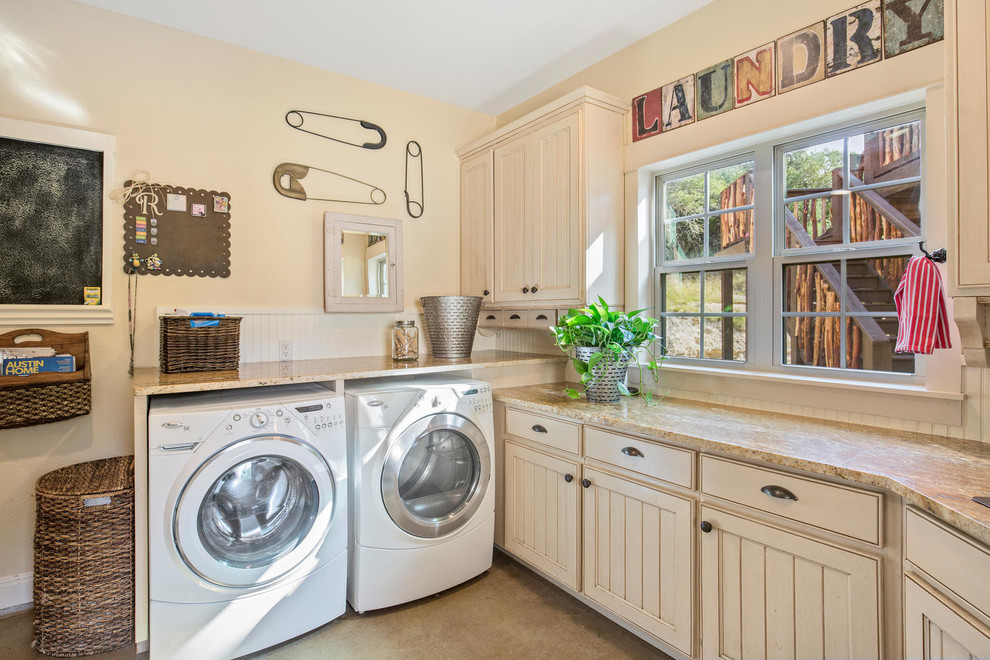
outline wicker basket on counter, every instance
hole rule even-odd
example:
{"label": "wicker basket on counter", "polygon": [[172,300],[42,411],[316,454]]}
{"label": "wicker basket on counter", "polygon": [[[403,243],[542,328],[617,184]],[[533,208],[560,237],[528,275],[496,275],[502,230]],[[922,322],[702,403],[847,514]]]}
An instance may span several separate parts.
{"label": "wicker basket on counter", "polygon": [[[41,329],[21,329],[0,335],[0,348],[15,347],[51,347],[59,354],[71,354],[75,357],[76,371],[71,373],[44,372],[28,376],[0,376],[0,429],[14,428],[59,421],[89,414],[91,409],[91,372],[88,333],[59,333]],[[41,340],[15,341],[37,335]]]}
{"label": "wicker basket on counter", "polygon": [[[239,364],[240,330],[241,317],[220,317],[160,316],[160,372],[167,373],[236,370]],[[216,320],[218,325],[193,328],[192,321]]]}
{"label": "wicker basket on counter", "polygon": [[441,358],[461,358],[470,357],[483,298],[479,296],[430,296],[421,298],[424,310],[426,324],[433,356]]}
{"label": "wicker basket on counter", "polygon": [[34,542],[34,648],[45,655],[71,657],[101,653],[134,643],[134,456],[124,456],[75,464],[49,472],[38,479],[36,486],[36,522]]}

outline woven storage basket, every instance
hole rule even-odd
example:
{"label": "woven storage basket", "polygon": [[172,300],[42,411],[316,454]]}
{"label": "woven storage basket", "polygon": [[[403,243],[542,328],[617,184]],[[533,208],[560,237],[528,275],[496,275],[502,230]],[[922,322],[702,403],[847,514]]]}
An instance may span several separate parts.
{"label": "woven storage basket", "polygon": [[194,320],[211,320],[204,317],[174,316],[161,316],[160,321],[160,372],[167,373],[237,370],[239,363],[240,327],[241,317],[218,317],[219,325],[207,327],[191,327],[190,322]]}
{"label": "woven storage basket", "polygon": [[443,358],[461,358],[470,357],[483,298],[476,296],[432,296],[420,298],[424,308],[426,324],[433,356]]}
{"label": "woven storage basket", "polygon": [[[91,409],[91,371],[89,353],[88,333],[58,333],[40,329],[21,329],[0,335],[0,348],[13,347],[52,347],[59,354],[70,354],[75,357],[76,371],[72,373],[45,372],[29,376],[0,376],[0,429],[13,428],[59,421],[89,414]],[[15,338],[36,335],[41,337],[40,341],[24,341],[17,343]]]}
{"label": "woven storage basket", "polygon": [[36,483],[36,525],[34,543],[34,649],[48,656],[71,657],[104,652],[134,643],[134,457],[126,456],[76,464],[44,474]]}

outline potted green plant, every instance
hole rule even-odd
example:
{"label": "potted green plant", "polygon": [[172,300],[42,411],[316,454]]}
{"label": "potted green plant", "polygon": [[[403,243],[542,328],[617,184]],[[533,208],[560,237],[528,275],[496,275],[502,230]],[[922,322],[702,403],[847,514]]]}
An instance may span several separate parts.
{"label": "potted green plant", "polygon": [[[620,396],[632,396],[624,382],[628,366],[642,349],[648,354],[649,360],[645,365],[638,359],[640,391],[648,404],[653,404],[652,393],[642,387],[644,365],[655,381],[659,383],[659,367],[665,357],[661,349],[659,359],[651,347],[657,336],[653,330],[658,323],[656,319],[642,315],[646,308],[628,313],[610,310],[603,298],[599,297],[599,301],[585,308],[572,309],[551,328],[557,346],[566,353],[575,350],[572,359],[589,401],[602,402],[617,402]],[[575,388],[568,388],[565,393],[575,400],[581,395]]]}

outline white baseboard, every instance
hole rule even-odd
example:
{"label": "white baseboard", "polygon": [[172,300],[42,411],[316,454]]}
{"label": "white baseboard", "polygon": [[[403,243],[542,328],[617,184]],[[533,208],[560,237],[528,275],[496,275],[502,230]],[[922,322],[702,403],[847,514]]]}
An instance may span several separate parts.
{"label": "white baseboard", "polygon": [[16,611],[30,606],[33,601],[33,577],[31,573],[0,578],[0,613]]}

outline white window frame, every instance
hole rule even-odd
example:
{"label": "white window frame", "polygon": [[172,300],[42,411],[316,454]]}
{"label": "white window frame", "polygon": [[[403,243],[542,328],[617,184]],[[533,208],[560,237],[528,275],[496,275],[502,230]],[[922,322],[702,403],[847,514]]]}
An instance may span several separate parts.
{"label": "white window frame", "polygon": [[[893,108],[759,142],[745,150],[732,150],[694,160],[677,159],[688,164],[652,172],[655,204],[654,217],[653,281],[654,309],[658,319],[663,305],[661,275],[666,273],[740,267],[747,268],[747,358],[745,362],[702,358],[668,357],[668,363],[679,367],[755,373],[869,384],[925,386],[927,357],[915,355],[915,372],[911,374],[783,364],[783,317],[782,280],[784,265],[816,260],[865,259],[898,254],[918,254],[918,242],[928,235],[930,210],[925,205],[927,136],[924,104],[914,103],[907,107]],[[837,248],[829,246],[783,250],[784,223],[776,219],[783,206],[784,183],[783,152],[914,120],[921,120],[922,140],[921,176],[922,190],[919,205],[922,210],[920,237],[858,244],[867,247],[853,247],[848,242]],[[751,254],[665,262],[664,181],[744,161],[749,157],[754,161],[754,245]],[[844,158],[843,167],[848,170],[848,158]],[[773,286],[758,286],[769,280]],[[769,342],[756,339],[772,337]],[[850,181],[846,170],[844,182]]]}

